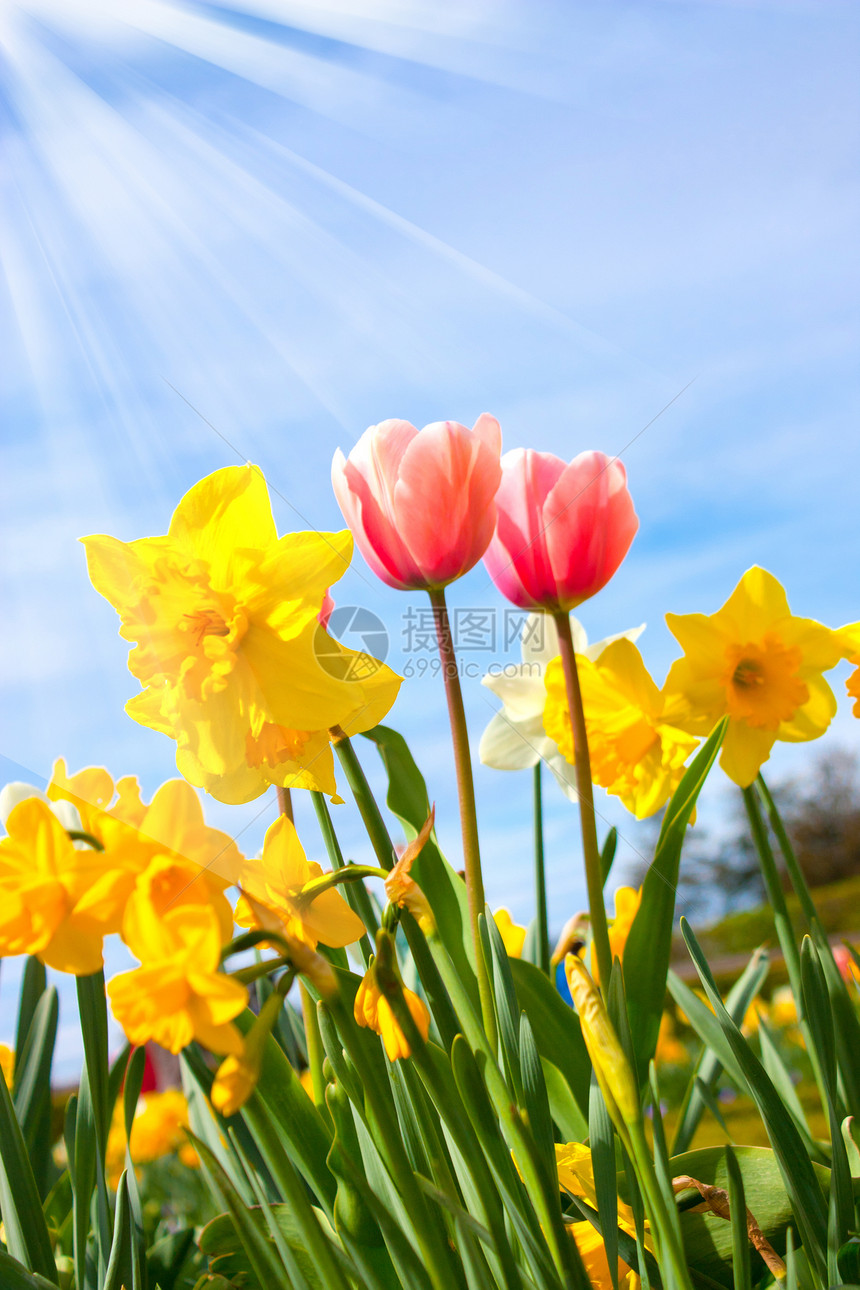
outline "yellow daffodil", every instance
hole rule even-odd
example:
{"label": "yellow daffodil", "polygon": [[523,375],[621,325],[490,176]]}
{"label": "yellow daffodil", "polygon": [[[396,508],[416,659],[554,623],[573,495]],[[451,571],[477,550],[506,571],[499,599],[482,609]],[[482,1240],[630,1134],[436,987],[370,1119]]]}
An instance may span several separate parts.
{"label": "yellow daffodil", "polygon": [[247,927],[273,926],[262,921],[256,904],[275,917],[275,926],[280,924],[287,936],[313,949],[320,941],[333,948],[347,945],[359,939],[365,932],[364,924],[336,889],[330,888],[313,897],[303,894],[304,889],[323,874],[320,864],[307,860],[293,823],[282,815],[267,831],[260,860],[247,861],[240,870],[237,881],[240,888],[252,901],[241,895],[236,908],[236,922]]}
{"label": "yellow daffodil", "polygon": [[125,777],[115,784],[106,769],[91,767],[70,776],[62,759],[56,761],[47,791],[49,799],[73,804],[80,818],[80,827],[103,845],[102,863],[107,869],[121,860],[126,882],[116,879],[127,919],[140,901],[148,901],[159,914],[180,903],[209,904],[217,913],[224,941],[229,938],[233,923],[232,908],[223,893],[226,887],[235,883],[242,857],[234,841],[224,832],[206,825],[199,793],[184,780],[165,781],[156,791],[150,803],[143,803],[137,778]]}
{"label": "yellow daffodil", "polygon": [[674,1019],[669,1012],[664,1012],[661,1018],[655,1054],[655,1060],[658,1065],[686,1065],[690,1059],[686,1048],[676,1035]]}
{"label": "yellow daffodil", "polygon": [[[392,1061],[410,1056],[412,1051],[408,1041],[396,1018],[390,1003],[377,984],[375,972],[371,963],[356,994],[354,1006],[355,1021],[361,1026],[372,1029],[382,1037],[388,1058]],[[408,988],[402,987],[405,1003],[422,1037],[426,1042],[429,1032],[430,1014],[422,999]]]}
{"label": "yellow daffodil", "polygon": [[840,630],[839,635],[843,643],[843,656],[856,668],[846,680],[846,689],[850,698],[854,699],[853,714],[860,718],[860,623],[854,623]]}
{"label": "yellow daffodil", "polygon": [[[614,1284],[610,1274],[608,1259],[602,1236],[588,1220],[572,1223],[569,1229],[575,1242],[588,1278],[594,1290],[612,1290]],[[620,1290],[632,1290],[640,1284],[639,1279],[619,1256],[617,1263],[617,1283]]]}
{"label": "yellow daffodil", "polygon": [[792,989],[788,984],[775,989],[770,1001],[770,1018],[773,1024],[780,1028],[797,1024],[798,1016],[796,1001]]}
{"label": "yellow daffodil", "polygon": [[[641,901],[642,888],[621,887],[615,891],[615,916],[609,925],[609,940],[612,960],[618,959],[623,961],[624,948]],[[583,957],[587,948],[588,914],[578,913],[570,918],[563,929],[551,958],[551,963],[554,967],[570,953]],[[592,975],[595,982],[599,980],[596,960],[592,965]]]}
{"label": "yellow daffodil", "polygon": [[[512,770],[532,767],[542,760],[549,767],[562,790],[573,802],[578,800],[573,769],[544,729],[543,717],[547,699],[546,676],[548,666],[559,654],[557,630],[550,616],[545,614],[531,614],[525,621],[521,635],[522,664],[512,664],[485,676],[481,682],[502,701],[503,707],[489,722],[480,741],[479,756],[482,763],[500,770]],[[644,625],[589,645],[584,628],[572,614],[569,621],[576,654],[595,661],[613,641],[624,638],[634,641],[641,635]]]}
{"label": "yellow daffodil", "polygon": [[0,842],[0,955],[33,954],[50,967],[77,975],[88,975],[101,969],[103,936],[118,930],[127,878],[126,870],[106,866],[103,854],[87,847],[77,848],[46,802],[30,797],[14,807],[7,820],[8,836]]}
{"label": "yellow daffodil", "polygon": [[724,606],[715,614],[666,615],[667,624],[685,651],[685,657],[672,664],[666,684],[667,718],[691,734],[707,734],[724,715],[730,718],[720,757],[721,768],[741,788],[752,784],[776,741],[803,742],[823,735],[836,711],[836,699],[822,675],[838,663],[844,648],[838,633],[810,619],[792,616],[783,587],[773,575],[756,566],[746,572]]}
{"label": "yellow daffodil", "polygon": [[526,937],[526,927],[515,924],[509,911],[505,908],[500,908],[493,913],[494,920],[501,936],[507,953],[510,958],[517,958],[521,957]]}
{"label": "yellow daffodil", "polygon": [[178,504],[166,535],[124,543],[107,535],[84,538],[92,584],[120,613],[122,637],[135,643],[128,666],[143,688],[125,707],[131,717],[177,741],[177,767],[185,778],[225,802],[244,802],[262,794],[270,784],[301,786],[335,793],[333,763],[327,731],[338,725],[349,735],[373,727],[385,715],[395,698],[401,680],[382,663],[362,669],[352,665],[361,657],[327,636],[318,618],[329,585],[346,571],[353,551],[349,533],[277,535],[265,482],[258,469],[250,465],[218,470],[195,485]]}
{"label": "yellow daffodil", "polygon": [[203,905],[182,905],[159,916],[148,903],[140,902],[135,911],[135,917],[124,921],[124,939],[143,966],[113,978],[107,986],[114,1015],[132,1044],[141,1045],[151,1039],[176,1054],[195,1039],[216,1054],[242,1053],[243,1039],[233,1020],[247,1004],[247,988],[218,970],[222,941],[216,912]]}
{"label": "yellow daffodil", "polygon": [[[174,1153],[178,1154],[184,1163],[192,1167],[199,1167],[199,1157],[187,1137],[186,1131],[189,1126],[188,1109],[185,1095],[178,1089],[167,1089],[160,1092],[154,1091],[141,1095],[132,1123],[130,1147],[130,1155],[135,1166],[141,1166]],[[123,1099],[119,1098],[116,1102],[108,1138],[106,1161],[110,1183],[115,1187],[125,1166],[126,1138]]]}
{"label": "yellow daffodil", "polygon": [[[559,1186],[571,1195],[583,1200],[596,1210],[598,1203],[590,1150],[584,1145],[575,1142],[566,1144],[556,1143],[555,1148]],[[573,1223],[570,1228],[591,1283],[598,1290],[609,1290],[612,1285],[603,1239],[589,1221]],[[618,1226],[635,1237],[635,1219],[631,1207],[618,1199]],[[634,1276],[620,1258],[618,1264],[619,1287],[632,1290],[639,1282],[627,1279]],[[652,1250],[651,1238],[646,1235],[645,1246]]]}
{"label": "yellow daffodil", "polygon": [[[683,774],[685,762],[697,744],[696,739],[674,727],[665,717],[665,699],[647,672],[636,645],[629,639],[618,639],[605,648],[596,662],[582,655],[577,657],[593,780],[619,799],[639,819],[653,814],[665,804]],[[576,762],[561,659],[550,662],[546,674],[545,730],[572,767]]]}

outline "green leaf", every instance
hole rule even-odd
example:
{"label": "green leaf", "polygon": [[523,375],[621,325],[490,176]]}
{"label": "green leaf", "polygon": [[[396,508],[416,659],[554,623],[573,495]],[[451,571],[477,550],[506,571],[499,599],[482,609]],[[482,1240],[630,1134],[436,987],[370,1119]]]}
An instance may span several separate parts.
{"label": "green leaf", "polygon": [[135,1246],[135,1257],[145,1276],[145,1242],[143,1230],[143,1219],[140,1195],[130,1151],[132,1127],[141,1091],[146,1056],[144,1047],[135,1048],[127,1065],[124,1089],[124,1120],[126,1136],[126,1184],[131,1215],[132,1240]]}
{"label": "green leaf", "polygon": [[0,1247],[0,1284],[4,1290],[56,1290],[56,1281],[51,1281],[36,1273],[30,1271]]}
{"label": "green leaf", "polygon": [[572,1008],[562,999],[554,985],[537,967],[522,960],[510,960],[510,969],[520,1007],[528,1016],[538,1051],[543,1058],[551,1062],[561,1073],[575,1101],[583,1122],[588,1122],[589,1091],[592,1067],[581,1031],[579,1020]]}
{"label": "green leaf", "polygon": [[110,1256],[102,1290],[141,1290],[141,1272],[128,1192],[126,1173],[122,1173],[117,1191],[116,1206]]}
{"label": "green leaf", "polygon": [[[331,1218],[336,1192],[336,1183],[326,1166],[326,1157],[331,1146],[332,1132],[304,1090],[298,1076],[275,1040],[269,1036],[264,1047],[260,1074],[256,1094],[275,1123],[283,1140],[288,1144],[290,1155]],[[242,1033],[247,1033],[254,1021],[254,1014],[247,1010],[235,1020]],[[243,1115],[253,1133],[254,1129],[248,1114]]]}
{"label": "green leaf", "polygon": [[237,1191],[215,1155],[203,1141],[191,1135],[195,1146],[213,1181],[213,1189],[227,1208],[235,1233],[236,1248],[241,1250],[253,1275],[260,1287],[266,1290],[289,1290],[289,1283],[284,1270],[277,1259],[273,1245],[261,1228],[261,1223],[253,1215],[253,1210],[247,1206]]}
{"label": "green leaf", "polygon": [[615,1139],[613,1125],[597,1080],[593,1074],[591,1083],[588,1131],[598,1211],[606,1252],[610,1276],[614,1290],[618,1290],[618,1213],[615,1159]]}
{"label": "green leaf", "polygon": [[5,1230],[5,1241],[9,1254],[23,1264],[28,1271],[37,1273],[56,1283],[57,1273],[40,1198],[21,1129],[16,1118],[5,1080],[0,1073],[0,1204]]}
{"label": "green leaf", "polygon": [[46,1196],[52,1179],[56,1178],[57,1170],[53,1163],[51,1133],[51,1071],[58,1024],[58,999],[56,990],[53,986],[43,992],[32,1013],[31,1023],[22,1049],[16,1056],[14,1104],[16,1115],[21,1126],[40,1196]]}
{"label": "green leaf", "polygon": [[23,1053],[35,1010],[46,989],[47,980],[45,966],[34,956],[28,956],[25,963],[21,984],[15,1042],[15,1075],[13,1087],[17,1085],[18,1069]]}
{"label": "green leaf", "polygon": [[479,923],[486,957],[491,965],[494,1001],[498,1020],[501,1047],[508,1084],[516,1101],[520,1101],[522,1097],[522,1080],[520,1068],[520,1012],[507,953],[501,935],[493,917],[480,914]]}
{"label": "green leaf", "polygon": [[[477,990],[466,886],[440,852],[435,834],[431,835],[412,867],[412,876],[430,901],[440,935],[462,979],[477,1003]],[[408,841],[415,838],[430,814],[430,803],[425,782],[402,735],[381,724],[363,736],[376,744],[388,777],[387,806],[398,817]]]}
{"label": "green leaf", "polygon": [[682,933],[720,1027],[742,1073],[745,1086],[756,1103],[781,1169],[785,1188],[791,1200],[806,1255],[820,1275],[824,1275],[826,1263],[821,1238],[827,1230],[827,1211],[813,1167],[796,1127],[763,1068],[725,1008],[705,959],[689,924],[682,918],[681,925]]}
{"label": "green leaf", "polygon": [[600,853],[600,864],[602,880],[604,887],[608,879],[616,853],[618,836],[617,828],[614,826],[610,828]]}
{"label": "green leaf", "polygon": [[728,1179],[729,1210],[732,1236],[732,1265],[734,1281],[734,1290],[752,1290],[750,1244],[747,1227],[746,1200],[743,1176],[736,1154],[728,1145],[725,1150],[725,1162]]}
{"label": "green leaf", "polygon": [[[795,1224],[791,1203],[787,1194],[780,1165],[773,1151],[766,1148],[717,1146],[685,1153],[669,1160],[673,1176],[687,1175],[701,1182],[729,1191],[731,1170],[727,1160],[728,1151],[733,1151],[743,1183],[746,1204],[767,1239],[779,1254],[784,1254],[788,1229]],[[687,1210],[679,1215],[689,1267],[734,1290],[732,1225],[711,1215]],[[824,1194],[829,1187],[830,1172],[821,1166],[815,1166],[813,1175],[822,1207]],[[760,1281],[765,1272],[765,1266],[758,1253],[752,1253],[753,1282]]]}
{"label": "green leaf", "polygon": [[184,1265],[193,1246],[194,1229],[189,1227],[167,1235],[153,1244],[146,1253],[147,1266],[150,1283],[162,1290],[174,1290]]}
{"label": "green leaf", "polygon": [[[708,1101],[706,1094],[714,1096],[723,1066],[712,1048],[705,1047],[695,1067],[682,1104],[672,1150],[677,1154],[689,1148]],[[726,999],[726,1008],[737,1024],[741,1024],[753,999],[757,996],[767,975],[769,967],[769,958],[766,951],[761,948],[755,951],[744,971],[732,987]]]}
{"label": "green leaf", "polygon": [[548,1095],[541,1062],[529,1020],[525,1012],[520,1015],[519,1040],[523,1096],[523,1109],[534,1140],[549,1176],[554,1178],[557,1172],[552,1123]]}
{"label": "green leaf", "polygon": [[647,1080],[648,1066],[655,1052],[666,994],[680,860],[687,827],[700,792],[720,750],[729,721],[725,717],[716,727],[684,773],[673,796],[666,807],[653,861],[643,881],[641,901],[624,948],[623,965],[630,1024],[637,1071],[641,1085]]}

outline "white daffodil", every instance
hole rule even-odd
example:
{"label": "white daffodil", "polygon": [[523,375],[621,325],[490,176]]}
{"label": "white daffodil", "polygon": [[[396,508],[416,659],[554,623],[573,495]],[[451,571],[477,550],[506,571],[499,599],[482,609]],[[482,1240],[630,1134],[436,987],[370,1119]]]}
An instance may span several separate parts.
{"label": "white daffodil", "polygon": [[[0,825],[5,831],[7,819],[13,808],[21,802],[30,798],[37,798],[47,803],[64,828],[70,831],[80,831],[82,827],[79,812],[73,803],[65,800],[51,801],[44,791],[33,785],[17,781],[6,784],[0,791]],[[78,846],[86,846],[84,842]]]}
{"label": "white daffodil", "polygon": [[[546,699],[545,673],[549,662],[559,654],[557,630],[549,614],[532,614],[526,619],[521,636],[522,665],[510,664],[484,677],[481,682],[502,701],[503,709],[493,717],[483,733],[479,748],[481,763],[500,770],[514,770],[534,767],[541,759],[549,766],[561,788],[571,800],[578,800],[575,785],[575,768],[567,762],[544,730],[543,716]],[[621,637],[636,641],[645,628],[645,624],[589,645],[585,631],[580,622],[571,614],[571,631],[575,653],[596,661],[609,644]]]}

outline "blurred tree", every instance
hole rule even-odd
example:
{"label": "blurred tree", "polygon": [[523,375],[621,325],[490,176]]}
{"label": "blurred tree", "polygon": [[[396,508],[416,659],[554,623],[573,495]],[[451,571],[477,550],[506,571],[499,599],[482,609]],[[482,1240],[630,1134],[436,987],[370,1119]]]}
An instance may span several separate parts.
{"label": "blurred tree", "polygon": [[[798,862],[811,888],[860,875],[860,760],[855,752],[837,747],[818,757],[807,776],[782,779],[769,785],[796,852]],[[679,908],[687,917],[715,921],[731,911],[764,903],[765,893],[741,795],[733,793],[725,830],[718,837],[699,826],[690,829],[682,858],[678,894]],[[660,815],[642,823],[640,853],[651,856],[659,833]],[[790,886],[775,839],[771,839],[786,889]],[[639,885],[647,865],[641,864],[625,880]]]}

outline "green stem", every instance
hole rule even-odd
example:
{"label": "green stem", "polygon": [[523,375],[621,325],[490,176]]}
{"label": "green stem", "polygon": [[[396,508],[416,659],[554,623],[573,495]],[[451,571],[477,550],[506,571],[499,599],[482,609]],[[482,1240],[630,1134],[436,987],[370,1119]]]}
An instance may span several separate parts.
{"label": "green stem", "polygon": [[550,956],[544,850],[541,771],[541,763],[539,759],[534,768],[533,777],[534,803],[534,835],[535,881],[537,935],[537,962],[542,971],[550,975]]}
{"label": "green stem", "polygon": [[[742,789],[743,798],[768,897],[773,913],[774,923],[792,991],[801,1014],[802,980],[800,954],[764,821],[761,814],[758,795],[753,785]],[[801,1018],[799,1023],[823,1105],[826,1105],[826,1089],[819,1063],[815,1044],[807,1022]]]}
{"label": "green stem", "polygon": [[658,1239],[660,1256],[672,1267],[674,1285],[685,1290],[692,1290],[692,1284],[684,1251],[678,1240],[675,1225],[678,1219],[669,1211],[669,1204],[675,1205],[674,1198],[669,1202],[663,1194],[649,1149],[642,1124],[638,1122],[627,1125],[630,1134],[632,1159],[645,1200],[650,1213],[651,1225]]}
{"label": "green stem", "polygon": [[574,746],[576,784],[580,810],[580,820],[592,939],[600,983],[604,991],[608,989],[612,963],[612,959],[604,901],[602,869],[597,837],[591,771],[584,712],[569,617],[566,612],[560,611],[553,615],[557,629]]}
{"label": "green stem", "polygon": [[744,802],[769,901],[772,908],[776,931],[783,954],[795,999],[801,999],[801,973],[799,952],[785,897],[763,819],[760,811],[758,798],[753,786],[742,788]]}
{"label": "green stem", "polygon": [[315,1003],[304,982],[300,980],[300,992],[309,1066],[311,1075],[314,1103],[324,1116],[328,1119],[328,1111],[325,1100],[325,1089],[326,1083],[323,1073],[324,1052]]}
{"label": "green stem", "polygon": [[385,879],[389,871],[377,866],[347,864],[338,869],[311,880],[298,892],[297,903],[304,907],[312,902],[320,895],[334,887],[360,881],[369,877]]}
{"label": "green stem", "polygon": [[331,732],[333,746],[357,805],[373,849],[381,867],[387,871],[392,868],[397,858],[387,828],[350,739],[340,728],[334,727]]}
{"label": "green stem", "polygon": [[[322,792],[312,790],[310,794],[329,860],[334,871],[342,869],[345,864],[325,797]],[[355,887],[348,886],[346,890],[346,898],[352,909],[361,918],[369,932],[375,935],[379,925],[374,906],[363,883]],[[366,934],[360,938],[359,947],[365,965],[369,963],[372,952],[370,937]]]}
{"label": "green stem", "polygon": [[444,589],[428,590],[433,612],[446,695],[454,756],[459,800],[461,829],[469,913],[483,1023],[494,1050],[497,1036],[495,1010],[488,968],[484,955],[479,920],[486,907],[481,866],[473,776],[466,719]]}
{"label": "green stem", "polygon": [[755,785],[766,810],[770,824],[779,844],[794,890],[802,909],[807,925],[804,930],[809,931],[817,919],[817,912],[804,876],[798,862],[792,845],[775,803],[760,773]]}
{"label": "green stem", "polygon": [[357,1023],[341,997],[335,996],[326,1002],[336,1021],[341,1041],[355,1069],[364,1096],[367,1127],[377,1146],[386,1168],[413,1222],[413,1228],[428,1275],[435,1290],[451,1290],[460,1283],[459,1269],[441,1229],[429,1212],[427,1202],[417,1183],[409,1161],[396,1118],[396,1112],[390,1099],[390,1087],[380,1088],[374,1064],[366,1058],[366,1050],[357,1033]]}

